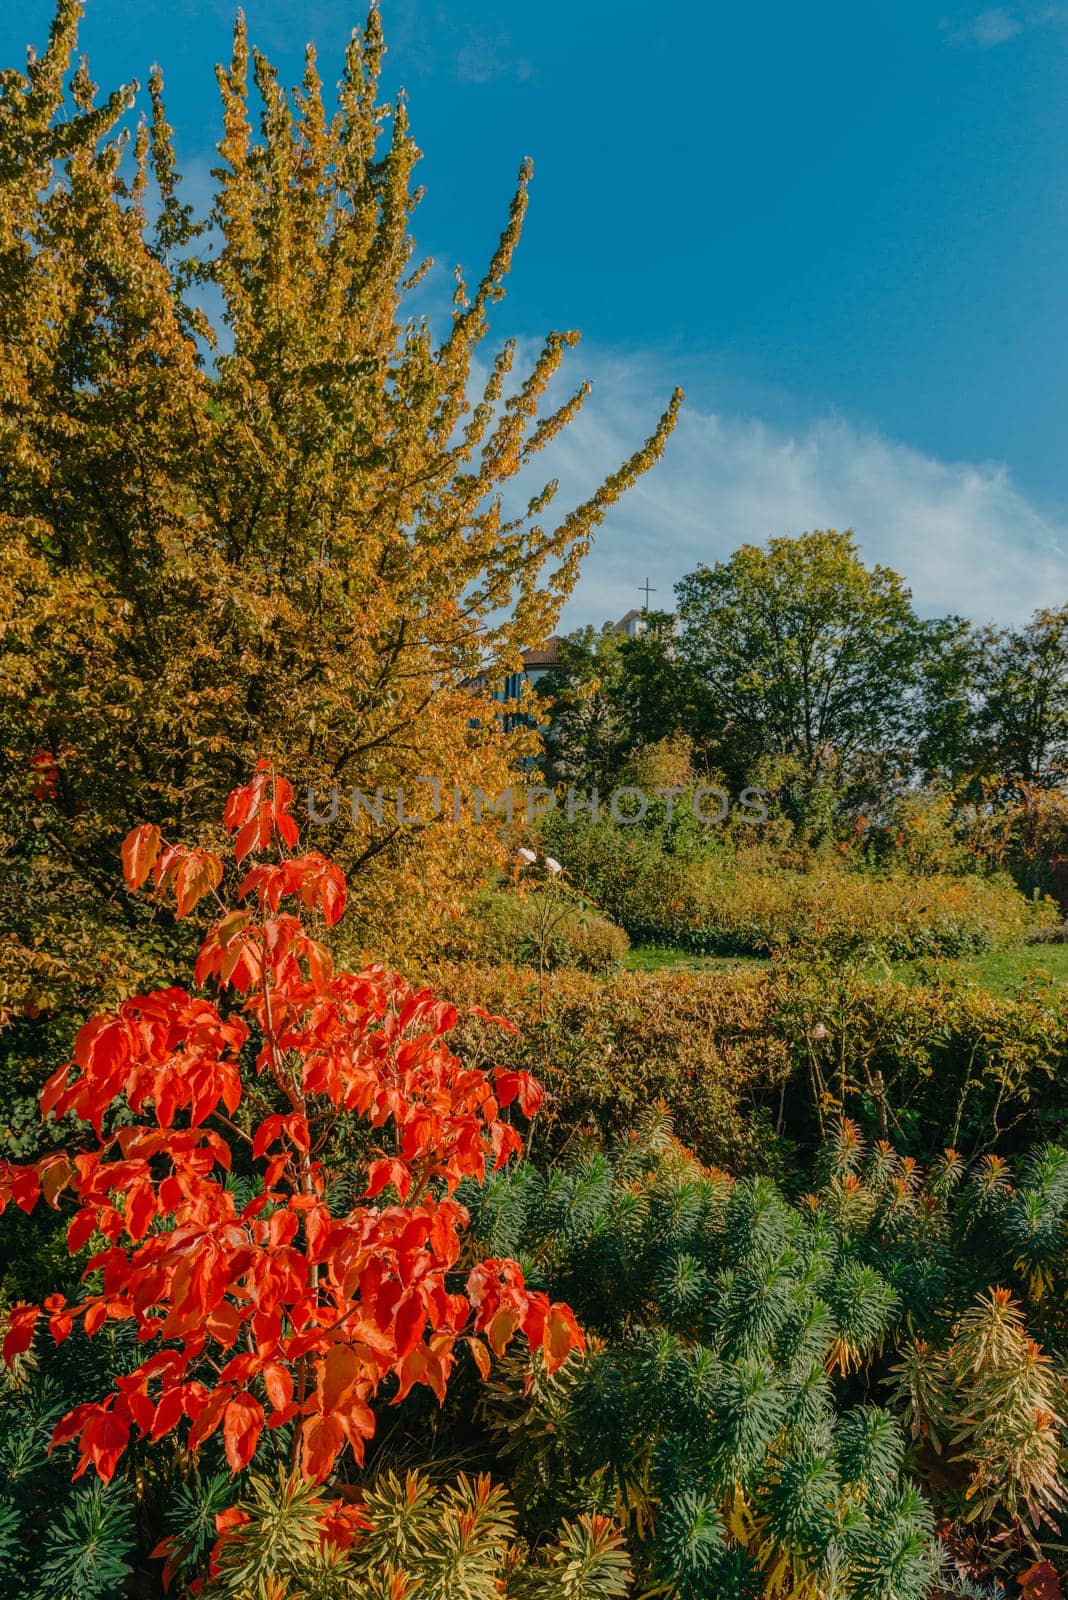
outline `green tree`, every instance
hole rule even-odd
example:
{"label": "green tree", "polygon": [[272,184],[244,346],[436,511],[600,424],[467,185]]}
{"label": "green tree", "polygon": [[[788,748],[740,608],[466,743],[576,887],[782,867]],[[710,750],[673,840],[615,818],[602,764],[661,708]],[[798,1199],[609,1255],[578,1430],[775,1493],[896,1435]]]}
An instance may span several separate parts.
{"label": "green tree", "polygon": [[927,624],[927,646],[921,666],[920,701],[918,722],[917,755],[920,769],[927,780],[937,776],[952,786],[968,776],[975,768],[976,716],[983,663],[990,635],[962,618],[951,616]]}
{"label": "green tree", "polygon": [[976,716],[976,759],[984,772],[1031,785],[1050,787],[1062,785],[1068,775],[1068,604],[1059,608],[1039,610],[1025,627],[988,634],[980,674],[981,701]]}
{"label": "green tree", "polygon": [[598,632],[591,627],[575,631],[560,642],[557,663],[536,685],[548,720],[544,741],[551,774],[558,781],[570,781],[604,789],[617,780],[632,755],[693,725],[693,696],[690,674],[679,660],[675,642],[675,619],[670,612],[653,611],[643,614],[642,630],[630,637],[609,623]]}
{"label": "green tree", "polygon": [[844,775],[863,758],[907,747],[913,727],[918,670],[926,636],[901,577],[886,567],[863,565],[851,534],[829,530],[770,540],[764,547],[746,545],[715,567],[701,566],[677,585],[681,626],[678,653],[698,684],[700,729],[715,751],[717,763],[736,781],[747,781],[761,758],[796,760],[807,783],[820,782],[829,770]]}
{"label": "green tree", "polygon": [[644,614],[642,631],[624,640],[621,651],[624,672],[623,701],[635,746],[644,748],[692,729],[694,724],[694,687],[689,667],[680,657],[677,645],[675,616],[667,611],[650,611]]}
{"label": "green tree", "polygon": [[547,725],[544,738],[547,774],[551,781],[603,788],[613,780],[634,737],[625,714],[625,636],[610,623],[599,631],[588,625],[560,640],[557,663],[537,682],[537,695],[544,706]]}

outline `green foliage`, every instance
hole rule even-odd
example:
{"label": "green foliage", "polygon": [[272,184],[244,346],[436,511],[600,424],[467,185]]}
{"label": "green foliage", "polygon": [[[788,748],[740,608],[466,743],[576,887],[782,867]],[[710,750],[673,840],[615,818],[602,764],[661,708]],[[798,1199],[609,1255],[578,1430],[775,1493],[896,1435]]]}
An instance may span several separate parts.
{"label": "green foliage", "polygon": [[132,1572],[128,1557],[136,1537],[133,1519],[132,1498],[127,1488],[93,1482],[83,1487],[69,1502],[48,1533],[44,1546],[33,1562],[38,1595],[49,1600],[109,1600]]}
{"label": "green foliage", "polygon": [[876,1407],[851,1405],[832,1375],[872,1362],[900,1319],[900,1300],[892,1285],[821,1213],[791,1206],[768,1179],[737,1181],[702,1169],[675,1143],[662,1119],[653,1119],[641,1137],[587,1152],[543,1177],[528,1170],[494,1179],[482,1193],[465,1193],[481,1243],[518,1250],[555,1290],[564,1288],[598,1343],[586,1359],[529,1388],[511,1365],[486,1402],[487,1418],[514,1462],[514,1492],[528,1515],[550,1520],[568,1492],[578,1504],[613,1511],[624,1520],[639,1583],[665,1583],[672,1593],[731,1600],[749,1584],[815,1597],[828,1593],[920,1600],[933,1573],[930,1513],[900,1474],[905,1443],[890,1415]]}
{"label": "green foliage", "polygon": [[967,1521],[993,1522],[1023,1534],[1037,1554],[1044,1526],[1056,1537],[1068,1500],[1064,1471],[1065,1449],[1063,1407],[1064,1379],[1026,1332],[1022,1311],[1006,1290],[996,1289],[978,1298],[955,1323],[945,1348],[933,1348],[921,1339],[909,1343],[897,1368],[898,1397],[914,1436],[939,1453],[948,1450],[950,1472],[962,1463],[965,1471],[957,1473],[958,1494],[964,1490],[959,1512]]}
{"label": "green foliage", "polygon": [[[797,857],[769,842],[737,806],[732,821],[722,828],[695,823],[690,805],[693,783],[674,803],[671,823],[666,822],[664,801],[655,804],[642,826],[622,826],[605,817],[596,821],[584,816],[569,824],[562,815],[550,815],[545,834],[577,885],[637,942],[669,944],[701,954],[761,955],[789,949],[878,954],[893,960],[962,955],[1017,943],[1031,931],[1052,925],[1058,918],[1052,902],[1025,898],[1006,875],[936,871],[932,859],[905,861],[906,870],[866,870],[858,854]],[[922,849],[914,833],[910,841],[913,857]],[[893,837],[905,839],[901,821]],[[946,854],[956,868],[962,858]]]}
{"label": "green foliage", "polygon": [[469,958],[487,964],[506,962],[516,966],[572,967],[583,972],[608,972],[619,965],[630,946],[625,931],[592,910],[568,907],[545,929],[540,906],[528,896],[520,896],[502,889],[485,891],[474,900],[469,918],[454,937]]}
{"label": "green foliage", "polygon": [[[629,1128],[648,1107],[662,1099],[672,1108],[693,1147],[703,1158],[742,1171],[775,1163],[770,1109],[791,1066],[787,1048],[770,1027],[767,984],[760,973],[742,972],[722,977],[614,972],[603,978],[570,970],[553,971],[542,979],[516,968],[451,964],[433,969],[432,981],[460,1010],[458,1033],[465,1059],[536,1069],[550,1096],[532,1131],[533,1148],[542,1153],[560,1149],[579,1128],[594,1126],[611,1136]],[[519,1035],[507,1035],[467,1014],[476,1003],[515,1021]]]}
{"label": "green foliage", "polygon": [[987,635],[979,673],[981,692],[975,719],[973,770],[1001,775],[1005,780],[1048,787],[1063,783],[1068,765],[1068,606],[1038,611],[1026,627]]}
{"label": "green foliage", "polygon": [[673,618],[668,612],[644,612],[640,631],[629,637],[609,623],[598,632],[587,626],[559,641],[556,664],[538,680],[536,688],[543,726],[547,773],[552,781],[608,792],[637,754],[694,724],[691,678],[676,656]]}
{"label": "green foliage", "polygon": [[169,1496],[164,1525],[173,1563],[176,1569],[194,1572],[204,1567],[217,1538],[216,1517],[228,1509],[234,1502],[234,1483],[229,1473],[218,1473],[205,1479],[197,1472],[188,1481],[178,1484]]}
{"label": "green foliage", "polygon": [[322,1539],[323,1498],[281,1472],[276,1481],[252,1476],[240,1508],[246,1520],[229,1533],[218,1550],[215,1577],[204,1593],[224,1600],[257,1600],[268,1594],[284,1595],[287,1600],[378,1600],[501,1600],[614,1600],[629,1593],[630,1566],[617,1535],[603,1518],[583,1517],[563,1526],[559,1537],[533,1555],[516,1535],[516,1515],[504,1491],[484,1477],[473,1479],[461,1473],[442,1488],[422,1474],[385,1472],[378,1476],[350,1506],[357,1514],[355,1539],[351,1527],[340,1543]]}
{"label": "green foliage", "polygon": [[[459,1034],[466,1057],[535,1070],[551,1093],[533,1131],[535,1151],[556,1152],[582,1127],[596,1127],[609,1137],[623,1133],[653,1103],[665,1101],[698,1157],[737,1172],[782,1171],[794,1144],[811,1147],[843,1109],[875,1137],[892,1138],[905,1153],[920,1157],[951,1144],[970,1154],[1068,1138],[1068,990],[1037,977],[1005,996],[931,966],[924,982],[898,982],[857,965],[811,957],[754,968],[719,971],[620,971],[601,978],[561,969],[539,981],[527,971],[454,964],[434,969],[433,981],[461,1010]],[[476,1003],[516,1021],[520,1035],[504,1035],[465,1014]]]}
{"label": "green foliage", "polygon": [[1027,1540],[1037,1552],[1044,1537],[1058,1538],[1066,1506],[1064,1404],[1068,1335],[1063,1313],[1068,1300],[1068,1150],[1050,1145],[1034,1149],[1013,1169],[997,1157],[986,1157],[971,1169],[951,1150],[923,1169],[882,1143],[867,1149],[852,1125],[842,1124],[823,1150],[821,1192],[813,1207],[843,1231],[858,1254],[896,1290],[903,1313],[894,1332],[900,1358],[892,1371],[891,1402],[902,1411],[916,1445],[916,1459],[941,1510],[1006,1538]]}
{"label": "green foliage", "polygon": [[558,661],[537,684],[537,700],[543,704],[550,724],[545,739],[547,771],[553,782],[571,783],[584,787],[603,785],[618,769],[633,738],[622,704],[625,679],[623,652],[625,637],[609,623],[599,632],[587,626],[558,641]]}
{"label": "green foliage", "polygon": [[[512,1362],[491,1387],[485,1408],[523,1512],[542,1521],[593,1503],[623,1519],[639,1575],[680,1582],[683,1592],[728,1596],[743,1557],[759,1594],[788,1572],[801,1594],[919,1594],[931,1568],[929,1499],[943,1516],[974,1525],[991,1557],[1025,1545],[1041,1555],[1057,1551],[1068,1501],[1064,1404],[1068,1353],[1068,1149],[1037,1147],[1015,1166],[988,1156],[971,1167],[951,1150],[924,1168],[883,1141],[868,1145],[850,1122],[835,1123],[818,1155],[814,1191],[792,1202],[767,1178],[737,1180],[699,1167],[672,1139],[663,1119],[651,1119],[642,1136],[586,1150],[544,1175],[522,1169],[469,1196],[485,1247],[520,1252],[554,1292],[566,1293],[598,1341],[589,1357],[530,1385]],[[893,1412],[899,1412],[912,1440],[909,1450]]]}
{"label": "green foliage", "polygon": [[132,1570],[140,1542],[140,1511],[130,1484],[119,1478],[109,1485],[70,1481],[73,1463],[70,1449],[50,1450],[53,1428],[70,1406],[96,1394],[116,1374],[128,1370],[137,1360],[133,1342],[105,1334],[102,1345],[76,1334],[60,1349],[43,1340],[40,1359],[31,1351],[18,1359],[11,1370],[0,1368],[0,1600],[111,1600]]}
{"label": "green foliage", "polygon": [[728,561],[698,568],[677,586],[682,627],[678,651],[701,685],[706,726],[716,744],[718,764],[744,783],[761,756],[798,756],[810,778],[832,765],[843,779],[859,756],[893,750],[908,743],[917,670],[924,651],[924,629],[916,617],[901,579],[886,567],[865,568],[850,535],[828,531],[770,540],[765,547],[743,546]]}

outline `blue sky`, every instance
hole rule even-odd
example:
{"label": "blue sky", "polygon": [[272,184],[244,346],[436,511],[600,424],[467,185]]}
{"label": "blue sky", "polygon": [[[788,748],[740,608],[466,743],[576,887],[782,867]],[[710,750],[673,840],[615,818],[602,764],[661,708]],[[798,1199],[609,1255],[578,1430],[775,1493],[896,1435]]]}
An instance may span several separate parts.
{"label": "blue sky", "polygon": [[[495,243],[521,156],[536,161],[528,228],[497,330],[531,340],[549,327],[579,327],[585,339],[570,369],[596,383],[579,431],[556,455],[564,488],[578,494],[646,434],[674,382],[687,388],[687,415],[659,472],[609,521],[564,621],[572,624],[628,608],[647,573],[661,596],[699,559],[717,559],[739,542],[818,525],[854,526],[866,555],[893,563],[912,584],[920,608],[1010,620],[1068,595],[1068,4],[1011,3],[943,10],[928,0],[867,4],[634,4],[627,0],[453,0],[382,0],[389,49],[387,87],[407,86],[428,194],[415,226],[419,246],[447,268],[461,260],[472,277]],[[212,66],[227,53],[233,8],[220,0],[90,0],[82,33],[95,79],[108,87],[161,62],[181,161],[203,193],[218,121]],[[305,38],[315,38],[328,83],[361,8],[331,0],[247,0],[251,34],[294,82]],[[26,0],[0,19],[3,63],[21,64],[25,43],[45,40],[51,5]]]}

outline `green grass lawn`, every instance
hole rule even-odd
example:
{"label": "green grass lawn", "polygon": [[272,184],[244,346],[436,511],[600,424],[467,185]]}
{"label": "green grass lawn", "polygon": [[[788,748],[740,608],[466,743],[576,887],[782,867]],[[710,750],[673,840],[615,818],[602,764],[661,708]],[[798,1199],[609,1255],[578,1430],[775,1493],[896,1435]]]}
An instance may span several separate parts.
{"label": "green grass lawn", "polygon": [[645,945],[632,947],[623,959],[624,969],[642,971],[726,971],[742,967],[765,966],[771,964],[768,958],[698,955],[673,947]]}
{"label": "green grass lawn", "polygon": [[[989,952],[962,960],[947,960],[937,965],[948,975],[971,977],[995,994],[1005,994],[1031,974],[1047,972],[1059,983],[1068,983],[1068,943],[1018,946]],[[628,951],[623,964],[628,970],[706,972],[769,965],[767,958],[700,956],[676,948],[657,946],[635,946]],[[921,970],[931,971],[929,962],[924,970],[911,963],[898,963],[891,969],[894,977],[906,981],[920,976]],[[880,968],[875,975],[885,973],[886,968]]]}
{"label": "green grass lawn", "polygon": [[[1068,983],[1068,944],[1037,944],[990,951],[964,959],[939,963],[947,972],[973,978],[993,993],[1004,995],[1033,974],[1048,973],[1059,983]],[[894,967],[894,976],[907,979],[909,975],[908,963]]]}

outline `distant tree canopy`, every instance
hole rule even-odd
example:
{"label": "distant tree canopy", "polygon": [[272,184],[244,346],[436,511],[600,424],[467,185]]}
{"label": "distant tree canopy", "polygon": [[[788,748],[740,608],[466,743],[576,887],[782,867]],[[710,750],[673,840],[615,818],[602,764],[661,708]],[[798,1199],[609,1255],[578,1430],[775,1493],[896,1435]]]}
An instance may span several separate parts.
{"label": "distant tree canopy", "polygon": [[[483,277],[470,291],[459,276],[443,338],[409,307],[422,273],[409,226],[420,196],[412,177],[418,156],[403,98],[390,107],[377,99],[383,40],[376,8],[349,43],[335,111],[327,109],[310,47],[301,87],[289,96],[238,20],[231,63],[218,71],[223,127],[210,214],[197,218],[182,197],[158,70],[149,77],[149,112],[132,133],[122,125],[137,85],[99,99],[83,61],[65,88],[81,7],[59,0],[47,50],[0,78],[0,525],[1,917],[40,976],[50,957],[98,974],[100,951],[136,932],[136,914],[113,894],[117,846],[130,816],[151,816],[173,833],[197,830],[256,756],[270,755],[300,782],[386,791],[385,821],[340,828],[329,843],[351,874],[361,936],[384,949],[421,936],[484,874],[487,829],[399,829],[389,807],[396,785],[423,775],[499,789],[511,776],[516,745],[490,716],[477,718],[469,681],[480,669],[503,670],[551,627],[593,533],[610,506],[660,455],[682,397],[674,395],[651,436],[584,504],[553,516],[556,481],[540,482],[508,511],[504,493],[579,410],[589,386],[545,411],[545,392],[577,334],[551,332],[528,373],[515,375],[513,342],[485,361],[490,375],[473,394],[474,368],[519,238],[532,168],[524,162],[506,226]],[[42,887],[55,918],[42,924]],[[221,305],[217,329],[202,304]]]}
{"label": "distant tree canopy", "polygon": [[614,629],[584,630],[561,643],[559,665],[538,684],[547,709],[546,755],[552,774],[608,786],[639,751],[677,733],[687,735],[702,762],[738,785],[764,781],[780,786],[799,820],[812,815],[811,796],[853,818],[911,782],[936,780],[965,796],[1018,798],[1033,789],[1061,789],[1068,778],[1068,607],[1038,612],[1026,627],[1003,630],[974,627],[961,618],[920,619],[902,578],[886,567],[864,565],[851,534],[828,530],[744,546],[728,559],[687,574],[677,586],[678,614],[648,613],[642,633],[627,639]]}
{"label": "distant tree canopy", "polygon": [[701,567],[679,583],[680,655],[697,685],[699,723],[706,737],[730,752],[731,769],[770,756],[796,757],[810,775],[833,761],[846,766],[860,754],[896,749],[907,741],[924,634],[901,578],[885,567],[866,568],[850,535],[829,531],[771,540],[763,547],[747,545],[713,567]]}
{"label": "distant tree canopy", "polygon": [[987,772],[1046,788],[1062,785],[1068,775],[1068,603],[1056,609],[1040,609],[1025,628],[985,633],[977,666],[978,701],[975,717],[975,741],[978,755]]}

